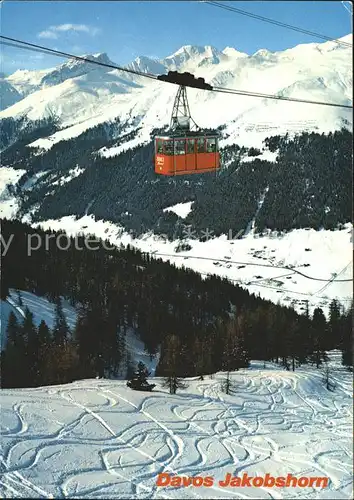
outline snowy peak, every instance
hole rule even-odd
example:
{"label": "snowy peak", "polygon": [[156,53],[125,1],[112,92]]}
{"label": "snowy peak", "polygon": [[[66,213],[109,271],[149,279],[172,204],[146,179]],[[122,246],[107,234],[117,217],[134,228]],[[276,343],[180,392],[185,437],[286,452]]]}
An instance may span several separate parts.
{"label": "snowy peak", "polygon": [[13,85],[6,80],[0,77],[0,110],[6,109],[7,107],[11,106],[23,98],[21,95],[16,89]]}
{"label": "snowy peak", "polygon": [[267,57],[272,54],[271,52],[266,49],[261,49],[257,51],[253,54],[253,57],[257,57],[256,56],[264,58]]}
{"label": "snowy peak", "polygon": [[209,56],[212,56],[215,52],[219,51],[215,48],[209,45],[205,46],[200,46],[186,45],[184,46],[183,46],[174,53],[166,58],[166,59],[179,56],[186,54],[190,56],[191,57],[198,55],[205,54],[209,54]]}
{"label": "snowy peak", "polygon": [[[83,59],[89,59],[89,60],[104,64],[114,65],[115,64],[111,61],[106,53],[99,53],[95,54],[85,54],[77,57],[79,57]],[[57,68],[64,70],[65,68],[72,69],[79,67],[82,67],[88,63],[84,60],[78,59],[69,59],[69,60],[65,62]]]}
{"label": "snowy peak", "polygon": [[221,52],[225,55],[231,59],[236,59],[241,58],[248,57],[248,54],[241,52],[237,51],[235,48],[231,47],[227,47]]}
{"label": "snowy peak", "polygon": [[167,57],[161,62],[166,65],[170,69],[179,70],[181,71],[189,68],[191,64],[196,67],[202,63],[205,65],[206,63],[211,64],[217,64],[225,59],[225,55],[214,47],[209,45],[205,46],[199,46],[187,45],[182,47],[173,54]]}
{"label": "snowy peak", "polygon": [[128,65],[128,68],[137,71],[144,73],[161,74],[166,72],[166,67],[157,59],[150,58],[145,56],[138,56],[133,62]]}
{"label": "snowy peak", "polygon": [[[57,85],[64,82],[66,79],[74,78],[96,71],[105,72],[112,71],[112,68],[106,68],[101,66],[97,66],[83,60],[71,59],[69,61],[65,62],[44,76],[41,81],[41,85],[46,86],[50,86]],[[96,54],[79,56],[96,62],[115,66],[115,64],[111,61],[106,53],[100,53]]]}
{"label": "snowy peak", "polygon": [[[163,74],[170,70],[186,71],[204,78],[213,85],[294,97],[303,99],[350,103],[352,94],[352,48],[333,42],[303,44],[283,51],[273,52],[263,49],[250,56],[228,46],[222,52],[212,46],[185,45],[172,54],[160,60],[141,55],[129,64],[128,68],[142,73]],[[70,60],[51,69],[43,71],[19,71],[4,79],[21,94],[21,101],[10,104],[19,97],[7,87],[8,100],[0,114],[0,118],[9,116],[16,117],[25,115],[33,121],[51,114],[59,117],[62,126],[82,124],[83,129],[89,124],[105,122],[113,113],[123,121],[131,117],[144,124],[144,133],[156,126],[157,118],[162,125],[169,123],[175,92],[174,87],[124,73],[116,69],[104,67],[80,60]],[[229,126],[230,141],[235,141],[246,130],[261,134],[273,131],[307,130],[312,127],[326,131],[343,123],[352,121],[350,110],[342,109],[288,105],[280,102],[246,98],[235,100],[224,94],[206,93],[199,94],[197,99],[191,90],[189,96],[191,109],[197,123],[207,127]],[[105,52],[84,56],[92,60],[116,67]],[[248,131],[247,138],[254,146],[255,138]],[[349,34],[342,41],[351,39]]]}
{"label": "snowy peak", "polygon": [[19,69],[9,76],[4,79],[11,84],[19,93],[23,97],[39,89],[42,80],[44,76],[50,73],[57,68],[51,68],[46,70],[27,70]]}
{"label": "snowy peak", "polygon": [[99,53],[91,55],[83,56],[84,58],[88,59],[105,64],[114,65],[114,64],[110,59],[107,54],[108,53]]}

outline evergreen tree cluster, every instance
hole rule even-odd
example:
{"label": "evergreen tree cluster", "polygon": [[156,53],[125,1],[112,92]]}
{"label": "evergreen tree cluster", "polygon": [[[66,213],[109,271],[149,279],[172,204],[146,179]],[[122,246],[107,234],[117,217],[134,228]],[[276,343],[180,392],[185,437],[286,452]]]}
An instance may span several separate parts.
{"label": "evergreen tree cluster", "polygon": [[287,137],[274,137],[266,139],[265,143],[272,152],[278,150],[277,161],[269,180],[271,185],[255,223],[260,231],[265,228],[283,230],[305,227],[335,229],[339,223],[351,222],[351,202],[352,198],[351,179],[353,157],[352,138],[352,133],[345,129],[327,135],[315,133],[304,133],[291,139]]}
{"label": "evergreen tree cluster", "polygon": [[[222,148],[221,153],[224,170],[217,174],[213,173],[174,178],[155,175],[153,166],[154,146],[153,141],[122,152],[117,156],[105,158],[96,152],[102,149],[119,145],[133,138],[139,130],[128,132],[128,124],[117,121],[98,125],[69,140],[56,143],[48,150],[40,153],[33,148],[25,147],[20,140],[2,153],[3,165],[14,165],[27,170],[27,175],[18,183],[22,214],[39,205],[34,217],[38,221],[75,214],[79,217],[86,213],[87,207],[95,217],[118,223],[137,236],[152,229],[155,233],[166,234],[171,240],[183,236],[184,225],[189,225],[199,239],[207,228],[217,235],[244,230],[253,219],[257,232],[267,229],[283,231],[305,227],[333,229],[351,220],[352,133],[345,129],[327,134],[305,133],[291,138],[287,135],[270,137],[265,140],[265,148],[277,153],[276,162],[270,162],[258,158],[260,151],[255,148],[248,149],[233,145]],[[193,200],[192,210],[185,220],[170,212],[163,212],[165,207]],[[84,172],[69,182],[53,187],[53,182],[77,166],[82,167]],[[29,190],[23,189],[24,181],[37,172],[50,170]],[[242,158],[247,154],[252,161],[242,163]],[[160,130],[153,130],[151,138]],[[258,206],[263,196],[264,202]]]}
{"label": "evergreen tree cluster", "polygon": [[[6,299],[10,289],[26,290],[55,302],[56,306],[55,324],[51,333],[43,323],[38,329],[34,327],[32,314],[27,310],[23,324],[19,324],[15,317],[10,317],[8,324],[8,343],[2,354],[2,385],[9,387],[63,383],[80,378],[117,376],[124,360],[127,360],[125,336],[128,328],[133,328],[144,343],[148,353],[154,354],[160,349],[161,355],[156,374],[168,378],[170,390],[176,391],[184,376],[200,376],[220,370],[229,371],[247,367],[250,359],[276,360],[288,369],[294,369],[301,363],[311,361],[319,367],[325,359],[325,351],[334,348],[342,349],[344,364],[351,365],[351,313],[343,313],[337,302],[332,302],[330,320],[327,322],[322,310],[317,308],[311,318],[308,314],[301,316],[291,309],[265,301],[224,279],[214,276],[203,280],[198,273],[185,269],[181,269],[129,247],[106,250],[101,242],[94,245],[95,251],[85,247],[85,237],[70,238],[63,232],[41,231],[15,220],[3,220],[2,235],[5,242],[12,236],[11,248],[2,258],[1,298]],[[75,331],[69,332],[62,309],[62,297],[79,310]],[[28,240],[36,235],[41,238],[42,245],[30,254],[28,250]]]}
{"label": "evergreen tree cluster", "polygon": [[1,354],[1,387],[34,387],[44,385],[70,382],[76,379],[77,373],[77,356],[74,344],[69,337],[70,334],[62,308],[59,298],[56,302],[56,319],[52,332],[43,319],[37,328],[34,323],[33,313],[26,307],[23,321],[19,321],[14,312],[10,312],[7,327],[7,340],[6,347]]}
{"label": "evergreen tree cluster", "polygon": [[12,166],[15,168],[29,167],[29,159],[34,157],[33,153],[36,151],[36,148],[28,148],[27,145],[42,137],[46,137],[55,133],[58,129],[58,121],[55,117],[45,118],[38,120],[29,121],[26,117],[16,118],[8,117],[0,119],[1,136],[0,141],[0,147],[2,158],[2,166]]}

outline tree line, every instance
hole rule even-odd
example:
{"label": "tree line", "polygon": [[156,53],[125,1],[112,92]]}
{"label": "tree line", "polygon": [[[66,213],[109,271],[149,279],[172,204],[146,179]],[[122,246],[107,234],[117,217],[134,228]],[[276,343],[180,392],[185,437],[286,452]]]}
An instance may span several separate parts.
{"label": "tree line", "polygon": [[[100,241],[96,250],[90,250],[84,246],[84,237],[70,238],[63,232],[43,231],[14,220],[3,220],[2,225],[3,242],[12,238],[10,248],[2,258],[1,298],[5,301],[10,289],[25,290],[53,301],[56,309],[54,325],[51,331],[43,321],[37,328],[30,311],[25,311],[25,318],[21,321],[12,314],[8,321],[7,344],[2,353],[2,383],[4,387],[45,385],[55,383],[63,383],[81,378],[126,376],[130,365],[126,345],[126,332],[132,328],[144,343],[146,351],[152,355],[159,353],[160,359],[156,375],[170,377],[174,385],[181,378],[189,376],[201,376],[221,370],[228,372],[248,365],[250,359],[277,361],[288,369],[294,369],[301,364],[310,361],[319,367],[326,358],[325,350],[337,348],[343,350],[343,364],[352,365],[351,336],[351,311],[344,312],[338,302],[332,301],[329,322],[319,307],[312,314],[299,315],[293,309],[266,301],[220,277],[214,276],[204,279],[196,272],[163,262],[128,246],[107,250]],[[69,330],[62,309],[63,298],[79,311],[74,331]],[[35,234],[48,243],[28,255],[28,237]],[[55,242],[59,235],[62,239],[60,249]],[[65,238],[70,245],[62,244]]]}

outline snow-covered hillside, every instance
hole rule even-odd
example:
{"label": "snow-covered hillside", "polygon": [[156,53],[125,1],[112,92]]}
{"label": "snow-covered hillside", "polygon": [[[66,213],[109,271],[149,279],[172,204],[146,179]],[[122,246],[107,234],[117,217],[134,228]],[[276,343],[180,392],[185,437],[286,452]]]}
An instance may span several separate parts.
{"label": "snow-covered hillside", "polygon": [[[25,317],[25,309],[28,308],[33,314],[33,318],[34,324],[38,327],[43,319],[51,330],[54,326],[55,318],[55,304],[43,297],[39,297],[32,293],[20,290],[20,294],[22,305],[19,302],[19,295],[15,290],[11,289],[9,295],[6,300],[0,300],[0,310],[1,314],[0,321],[0,345],[2,349],[6,344],[6,332],[9,314],[13,312],[19,321]],[[75,326],[77,315],[77,311],[64,300],[62,303],[63,307],[63,311],[68,325],[72,331]]]}
{"label": "snow-covered hillside", "polygon": [[[5,348],[7,340],[7,329],[9,314],[13,312],[20,323],[25,316],[25,311],[27,307],[33,315],[34,324],[38,327],[43,319],[51,330],[55,327],[55,304],[44,297],[40,297],[30,292],[19,290],[10,289],[10,293],[6,300],[0,300],[0,350]],[[151,356],[145,351],[144,344],[136,333],[134,329],[128,327],[125,337],[126,351],[132,364],[142,361],[147,367],[153,376],[155,373],[156,367],[159,361],[160,354],[158,352],[155,356]],[[62,299],[62,309],[70,331],[74,333],[77,317],[77,310],[66,301],[68,300]],[[121,376],[125,379],[127,371],[127,359],[125,359],[120,369]]]}
{"label": "snow-covered hillside", "polygon": [[[25,97],[0,113],[0,117],[19,117],[25,115],[31,120],[56,115],[62,127],[69,127],[63,136],[57,132],[51,141],[34,144],[47,148],[56,142],[77,135],[89,127],[119,117],[123,123],[134,123],[135,127],[141,126],[144,130],[139,142],[144,142],[153,128],[168,124],[176,91],[175,86],[79,61],[68,61],[51,70],[38,72],[18,71],[4,80]],[[188,71],[216,86],[308,99],[350,104],[352,100],[352,49],[332,42],[318,43],[303,44],[287,50],[273,53],[263,49],[250,56],[229,47],[221,51],[213,47],[184,46],[175,53],[159,61],[142,56],[127,66],[140,72],[163,73],[169,70]],[[226,124],[227,143],[238,142],[245,145],[259,146],[266,135],[307,130],[327,131],[350,125],[352,121],[351,111],[347,109],[325,107],[221,94],[189,88],[188,94],[194,119],[201,127],[215,127]],[[105,53],[88,56],[103,63],[113,64]],[[349,35],[341,39],[348,42],[352,39]]]}
{"label": "snow-covered hillside", "polygon": [[19,179],[26,171],[21,169],[15,169],[10,167],[4,168],[0,167],[0,218],[6,218],[10,219],[16,214],[18,207],[18,201],[15,196],[11,191],[11,187],[9,192],[9,186],[13,186],[16,184]]}
{"label": "snow-covered hillside", "polygon": [[[223,377],[220,372],[212,379],[189,379],[187,389],[172,396],[166,393],[158,378],[153,381],[158,385],[151,394],[129,390],[123,381],[83,380],[66,385],[29,389],[1,390],[1,417],[2,444],[0,494],[2,498],[113,498],[117,499],[190,498],[300,498],[343,499],[352,498],[353,491],[352,420],[352,376],[343,369],[334,369],[332,379],[337,385],[333,393],[323,386],[321,371],[306,367],[293,372],[286,372],[273,365],[253,362],[251,368],[238,371],[231,376],[234,387],[229,397],[219,390]],[[330,484],[325,488],[273,487],[221,487],[218,483],[229,473],[233,476],[270,476],[327,477]],[[157,487],[156,482],[159,472],[186,476],[213,476],[214,484],[209,487]]]}
{"label": "snow-covered hillside", "polygon": [[7,81],[2,78],[0,78],[0,111],[7,108],[11,106],[17,102],[22,98],[20,93]]}
{"label": "snow-covered hillside", "polygon": [[[351,280],[353,271],[352,262],[352,224],[345,225],[343,230],[328,230],[316,231],[310,228],[294,230],[284,235],[272,233],[262,236],[251,231],[237,239],[231,234],[213,238],[211,232],[209,241],[201,242],[188,236],[184,241],[192,246],[191,250],[176,253],[177,241],[169,242],[161,236],[147,234],[140,238],[133,238],[119,226],[87,215],[77,220],[75,216],[33,224],[45,229],[64,230],[70,235],[83,234],[95,234],[100,238],[109,240],[113,245],[128,244],[152,255],[175,264],[196,270],[204,276],[214,274],[228,278],[251,292],[276,303],[280,302],[293,307],[299,312],[304,312],[308,300],[310,312],[316,307],[322,307],[327,314],[330,300],[337,298],[347,310],[352,299],[352,281],[336,282],[336,280]],[[190,208],[190,202],[166,209],[187,213]]]}

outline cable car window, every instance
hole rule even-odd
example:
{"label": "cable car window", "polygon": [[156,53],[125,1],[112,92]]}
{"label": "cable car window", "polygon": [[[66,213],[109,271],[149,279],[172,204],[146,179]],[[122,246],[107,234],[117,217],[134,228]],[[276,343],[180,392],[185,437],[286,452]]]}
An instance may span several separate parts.
{"label": "cable car window", "polygon": [[185,153],[185,140],[175,140],[174,143],[174,154],[177,155],[184,155]]}
{"label": "cable car window", "polygon": [[171,140],[166,140],[168,141],[164,141],[165,153],[163,154],[168,155],[173,155],[173,141]]}
{"label": "cable car window", "polygon": [[195,143],[195,139],[188,139],[187,142],[187,152],[188,154],[192,154],[194,153]]}
{"label": "cable car window", "polygon": [[208,138],[207,141],[207,151],[208,153],[212,153],[216,152],[216,139],[214,138]]}
{"label": "cable car window", "polygon": [[204,153],[205,151],[205,142],[204,137],[197,139],[197,152],[200,153]]}
{"label": "cable car window", "polygon": [[156,143],[157,143],[156,149],[158,154],[163,154],[163,140],[161,139],[157,139]]}

